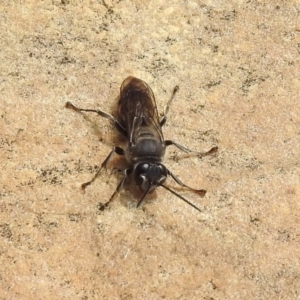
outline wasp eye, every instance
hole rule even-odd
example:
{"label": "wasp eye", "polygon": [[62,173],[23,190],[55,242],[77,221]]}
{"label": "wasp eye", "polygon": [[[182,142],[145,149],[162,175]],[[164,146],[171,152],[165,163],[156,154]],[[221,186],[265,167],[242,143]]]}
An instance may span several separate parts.
{"label": "wasp eye", "polygon": [[134,177],[137,185],[141,187],[144,183],[146,178],[146,173],[148,172],[150,165],[146,163],[140,163],[136,168],[134,172]]}
{"label": "wasp eye", "polygon": [[160,169],[161,176],[165,176],[166,177],[168,173],[167,169],[164,165],[160,164],[159,167],[159,171]]}
{"label": "wasp eye", "polygon": [[140,174],[147,173],[147,170],[148,172],[150,166],[149,165],[148,163],[141,163],[143,164],[139,164],[136,168],[136,173]]}

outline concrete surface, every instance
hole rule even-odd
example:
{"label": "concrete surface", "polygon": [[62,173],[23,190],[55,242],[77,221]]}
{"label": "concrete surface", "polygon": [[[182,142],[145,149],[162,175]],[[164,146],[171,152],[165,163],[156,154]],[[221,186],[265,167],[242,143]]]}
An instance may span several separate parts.
{"label": "concrete surface", "polygon": [[[127,1],[3,1],[0,5],[0,153],[1,173],[0,198],[0,299],[300,299],[300,186],[299,182],[300,124],[299,118],[300,64],[300,1],[143,1],[139,0]],[[109,198],[122,176],[121,171],[125,166],[122,159],[116,156],[95,183],[82,193],[79,186],[91,178],[114,144],[122,145],[119,135],[107,120],[90,114],[79,114],[63,107],[66,100],[85,108],[101,108],[109,113],[114,111],[121,82],[130,74],[143,79],[153,88],[160,113],[168,100],[175,85],[179,83],[180,89],[164,130],[165,138],[174,140],[193,149],[204,151],[216,145],[220,148],[218,155],[201,159],[194,157],[188,158],[173,146],[169,148],[164,164],[187,184],[208,191],[204,198],[182,189],[169,179],[168,184],[202,209],[200,213],[160,187],[139,209],[134,208],[139,196],[132,185],[128,185],[104,213],[99,210],[99,204]]]}

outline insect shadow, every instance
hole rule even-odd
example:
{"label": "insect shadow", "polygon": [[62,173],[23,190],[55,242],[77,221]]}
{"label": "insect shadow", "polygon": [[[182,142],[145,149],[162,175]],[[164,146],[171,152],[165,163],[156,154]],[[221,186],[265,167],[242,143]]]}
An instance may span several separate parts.
{"label": "insect shadow", "polygon": [[162,163],[166,148],[171,145],[187,153],[195,153],[197,156],[202,157],[216,153],[218,147],[214,147],[206,152],[200,152],[189,149],[171,140],[164,140],[162,129],[163,125],[166,123],[170,105],[174,99],[179,87],[175,87],[171,97],[164,109],[162,118],[160,119],[158,113],[155,98],[152,90],[148,84],[142,80],[129,75],[122,83],[119,96],[116,117],[101,110],[95,109],[88,109],[78,108],[68,101],[65,105],[66,108],[72,109],[78,112],[93,112],[113,122],[116,128],[125,138],[127,143],[125,148],[114,146],[91,180],[82,184],[82,189],[93,183],[100,173],[106,166],[114,154],[125,156],[130,168],[124,169],[124,174],[122,179],[108,201],[100,206],[100,210],[104,210],[122,188],[127,178],[132,175],[137,185],[144,192],[137,204],[138,208],[146,196],[160,186],[164,188],[197,210],[202,211],[198,207],[169,187],[164,184],[168,176],[172,177],[177,184],[199,194],[202,198],[206,193],[205,189],[195,189],[185,184],[169,170]]}

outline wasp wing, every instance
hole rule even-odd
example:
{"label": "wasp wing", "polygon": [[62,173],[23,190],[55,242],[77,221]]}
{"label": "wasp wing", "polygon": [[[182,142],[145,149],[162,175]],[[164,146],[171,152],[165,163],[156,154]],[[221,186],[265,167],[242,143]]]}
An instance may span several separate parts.
{"label": "wasp wing", "polygon": [[139,134],[139,130],[142,126],[146,126],[152,129],[153,133],[159,137],[163,143],[163,136],[159,120],[159,117],[156,104],[154,95],[152,90],[148,84],[141,80],[137,78],[130,76],[124,80],[121,86],[119,102],[119,115],[118,119],[121,124],[126,130],[128,139],[130,143],[135,143],[136,140]]}

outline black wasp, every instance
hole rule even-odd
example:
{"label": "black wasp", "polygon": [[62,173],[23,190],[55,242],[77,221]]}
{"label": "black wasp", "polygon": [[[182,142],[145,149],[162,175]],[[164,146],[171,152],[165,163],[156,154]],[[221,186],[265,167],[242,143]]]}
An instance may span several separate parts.
{"label": "black wasp", "polygon": [[126,179],[132,174],[136,183],[143,191],[143,195],[139,201],[137,207],[143,202],[148,193],[152,192],[156,187],[161,186],[175,195],[199,211],[200,209],[182,196],[164,184],[168,175],[172,177],[177,184],[196,192],[203,197],[207,191],[202,189],[198,190],[192,188],[186,185],[161,163],[165,153],[166,147],[173,145],[183,151],[188,153],[193,152],[202,157],[216,152],[218,147],[214,147],[207,152],[203,153],[191,150],[171,140],[164,140],[162,131],[162,127],[166,122],[170,105],[179,87],[175,87],[171,98],[165,107],[163,116],[160,120],[158,113],[154,95],[148,84],[137,78],[130,76],[124,80],[121,86],[119,99],[117,117],[115,117],[101,110],[91,109],[85,109],[77,108],[68,101],[65,106],[78,112],[94,112],[103,117],[112,121],[117,129],[127,140],[127,144],[125,149],[117,146],[114,146],[109,154],[103,162],[94,177],[88,182],[82,184],[83,190],[94,181],[101,171],[107,165],[113,154],[124,155],[129,164],[129,168],[125,169],[123,178],[110,198],[105,204],[101,206],[101,211],[109,204],[122,187]]}

